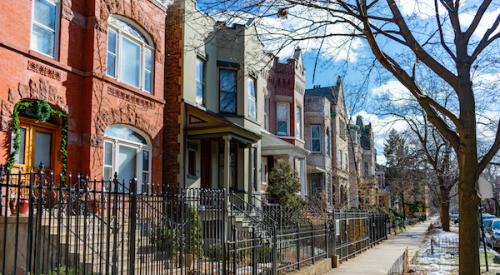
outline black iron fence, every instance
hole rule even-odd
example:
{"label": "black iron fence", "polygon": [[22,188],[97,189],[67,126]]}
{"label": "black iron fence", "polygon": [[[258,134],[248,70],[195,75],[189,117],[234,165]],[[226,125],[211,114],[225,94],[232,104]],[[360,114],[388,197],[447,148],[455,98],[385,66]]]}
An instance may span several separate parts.
{"label": "black iron fence", "polygon": [[275,274],[299,268],[336,254],[342,260],[361,252],[386,237],[386,215],[357,211],[335,211],[334,216],[320,224],[278,224],[279,212],[270,216],[262,202],[256,202],[244,194],[228,194],[224,189],[188,189],[171,191],[167,188],[160,193],[138,193],[135,180],[128,183],[112,180],[98,180],[80,176],[62,176],[49,173],[21,173],[9,175],[2,172],[0,176],[0,265],[1,274],[188,274]]}

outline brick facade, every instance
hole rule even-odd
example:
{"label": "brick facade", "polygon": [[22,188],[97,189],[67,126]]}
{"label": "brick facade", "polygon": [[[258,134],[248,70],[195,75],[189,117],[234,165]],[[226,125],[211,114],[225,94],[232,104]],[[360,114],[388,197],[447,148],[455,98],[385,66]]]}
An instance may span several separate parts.
{"label": "brick facade", "polygon": [[[3,145],[0,149],[0,162],[5,163],[9,157],[11,138],[11,119],[13,106],[21,100],[45,99],[53,107],[66,113],[68,117],[68,170],[101,177],[103,169],[103,134],[106,127],[115,123],[130,125],[146,134],[152,142],[152,183],[160,187],[162,183],[162,154],[163,134],[165,29],[165,11],[160,4],[149,0],[117,1],[110,0],[82,1],[61,0],[59,4],[59,27],[56,33],[57,41],[56,45],[57,53],[54,59],[30,49],[30,38],[32,18],[33,1],[27,0],[11,1],[0,1],[0,24],[4,27],[0,28],[0,82],[1,124],[0,141]],[[154,48],[154,70],[153,93],[149,94],[106,76],[107,21],[111,14],[121,16],[139,25],[153,40]],[[55,157],[55,168],[57,174],[61,169],[59,152]]]}

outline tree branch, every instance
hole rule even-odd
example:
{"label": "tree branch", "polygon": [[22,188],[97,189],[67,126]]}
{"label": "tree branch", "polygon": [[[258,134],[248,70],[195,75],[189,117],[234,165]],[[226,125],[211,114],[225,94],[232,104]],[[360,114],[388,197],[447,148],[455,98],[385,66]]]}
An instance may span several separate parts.
{"label": "tree branch", "polygon": [[491,4],[492,0],[484,0],[481,4],[472,21],[469,27],[465,32],[465,37],[464,37],[468,42],[470,38],[476,29],[485,13],[489,5]]}
{"label": "tree branch", "polygon": [[480,162],[479,161],[478,172],[479,174],[485,169],[487,165],[493,158],[496,154],[500,148],[500,119],[497,127],[496,136],[496,137],[494,142],[490,149],[487,153],[488,154],[484,155]]}

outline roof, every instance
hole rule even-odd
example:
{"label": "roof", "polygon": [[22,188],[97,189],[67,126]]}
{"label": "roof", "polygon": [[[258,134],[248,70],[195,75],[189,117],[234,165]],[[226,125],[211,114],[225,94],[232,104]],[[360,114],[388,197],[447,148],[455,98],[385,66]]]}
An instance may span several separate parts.
{"label": "roof", "polygon": [[285,155],[301,157],[303,158],[307,156],[310,152],[305,149],[287,142],[276,136],[266,131],[261,132],[262,139],[261,143],[262,153],[263,156],[272,155]]}
{"label": "roof", "polygon": [[337,86],[330,86],[326,87],[314,86],[314,87],[310,89],[306,89],[305,94],[305,96],[320,96],[328,98],[329,100],[335,104],[337,104],[338,100],[338,90]]}

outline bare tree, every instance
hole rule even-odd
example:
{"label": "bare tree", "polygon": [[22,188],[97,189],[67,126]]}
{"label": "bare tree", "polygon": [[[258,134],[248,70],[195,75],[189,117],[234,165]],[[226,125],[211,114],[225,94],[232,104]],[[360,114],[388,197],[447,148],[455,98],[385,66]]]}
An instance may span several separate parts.
{"label": "bare tree", "polygon": [[[248,0],[244,1],[230,0],[206,0],[203,7],[212,12],[234,17],[255,17],[257,23],[263,23],[261,30],[264,43],[274,44],[276,52],[296,42],[307,40],[321,41],[317,49],[326,49],[323,39],[336,38],[340,45],[347,45],[354,39],[364,39],[378,62],[410,92],[426,115],[427,119],[456,152],[459,168],[460,240],[460,254],[459,273],[470,275],[479,274],[479,247],[478,208],[480,201],[477,191],[477,181],[480,174],[497,153],[500,146],[500,132],[498,128],[498,117],[495,123],[497,128],[494,140],[483,155],[478,150],[476,95],[473,84],[473,74],[481,62],[485,62],[494,67],[495,61],[485,57],[500,36],[498,29],[500,22],[500,15],[496,15],[491,25],[487,27],[483,33],[479,33],[478,29],[485,14],[496,5],[490,0],[484,0],[465,9],[461,0],[434,0],[432,10],[434,22],[419,20],[418,16],[409,15],[403,12],[400,6],[403,1],[389,0],[328,0]],[[418,77],[418,70],[429,70],[434,76],[443,80],[453,92],[456,110],[447,108],[434,99],[432,92],[424,90],[425,84]],[[287,20],[295,20],[290,24],[272,25],[265,22],[276,18]],[[466,11],[470,16],[470,23],[466,27],[460,15]],[[406,58],[400,58],[400,52],[406,52]],[[283,25],[288,28],[285,32]]]}

